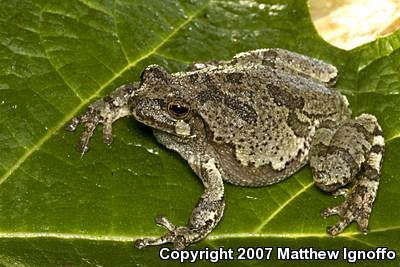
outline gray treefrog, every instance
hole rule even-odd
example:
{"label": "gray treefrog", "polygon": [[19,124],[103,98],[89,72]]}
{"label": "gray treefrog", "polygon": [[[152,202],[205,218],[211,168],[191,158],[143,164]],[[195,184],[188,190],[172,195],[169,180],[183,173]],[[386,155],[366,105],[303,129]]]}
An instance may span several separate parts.
{"label": "gray treefrog", "polygon": [[132,115],[136,120],[151,127],[157,140],[168,148],[177,151],[188,163],[204,184],[205,190],[193,211],[187,226],[177,227],[164,216],[156,216],[156,223],[166,228],[168,232],[157,239],[140,239],[135,243],[138,248],[172,242],[176,249],[183,249],[189,245],[202,239],[216,227],[224,212],[224,181],[241,186],[256,187],[274,184],[288,177],[308,163],[312,170],[315,185],[326,191],[346,196],[342,205],[325,209],[322,213],[324,217],[336,214],[341,218],[337,224],[326,230],[331,235],[336,235],[353,221],[357,222],[361,231],[367,231],[368,222],[378,187],[384,150],[384,141],[381,128],[373,115],[364,114],[352,119],[347,98],[331,88],[337,78],[337,70],[334,66],[312,58],[282,49],[272,48],[239,53],[228,61],[215,61],[191,65],[187,71],[170,74],[160,66],[150,65],[142,73],[141,82],[123,85],[110,95],[94,103],[81,115],[72,119],[66,128],[73,132],[81,122],[85,127],[78,147],[81,152],[88,151],[88,143],[97,125],[103,124],[104,143],[112,143],[112,124],[119,118]]}

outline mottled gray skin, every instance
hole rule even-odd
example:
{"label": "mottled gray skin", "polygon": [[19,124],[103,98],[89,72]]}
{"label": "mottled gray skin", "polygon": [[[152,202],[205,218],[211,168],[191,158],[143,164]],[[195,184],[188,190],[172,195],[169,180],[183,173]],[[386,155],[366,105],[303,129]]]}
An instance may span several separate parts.
{"label": "mottled gray skin", "polygon": [[139,121],[153,128],[154,134],[158,141],[170,149],[177,151],[190,165],[203,182],[205,189],[186,226],[177,227],[164,216],[158,216],[155,221],[167,229],[168,233],[158,239],[140,239],[135,244],[140,248],[150,245],[157,245],[172,242],[178,250],[204,238],[215,227],[222,217],[224,208],[224,180],[236,185],[256,187],[274,184],[288,177],[307,163],[311,166],[315,183],[320,188],[338,195],[345,195],[346,199],[341,205],[322,211],[323,216],[338,214],[341,218],[336,225],[326,229],[329,234],[336,235],[353,221],[357,222],[361,231],[367,231],[368,221],[378,187],[384,148],[382,131],[375,117],[368,114],[363,114],[353,119],[345,96],[330,88],[336,81],[337,71],[334,66],[308,57],[281,49],[261,49],[238,54],[230,61],[211,62],[192,65],[188,71],[170,74],[157,65],[150,65],[142,74],[140,84],[123,85],[111,95],[92,104],[84,114],[71,120],[66,129],[73,131],[80,122],[86,126],[79,145],[79,151],[85,152],[88,148],[88,142],[97,124],[104,124],[104,142],[111,143],[111,126],[114,121],[125,116],[132,115]]}

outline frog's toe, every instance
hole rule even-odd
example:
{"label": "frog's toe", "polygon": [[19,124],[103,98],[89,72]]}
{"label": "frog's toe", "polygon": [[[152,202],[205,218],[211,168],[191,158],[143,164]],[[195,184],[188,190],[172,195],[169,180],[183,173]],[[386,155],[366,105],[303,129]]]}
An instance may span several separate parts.
{"label": "frog's toe", "polygon": [[155,217],[155,222],[156,224],[161,226],[168,230],[168,231],[172,231],[176,230],[177,227],[166,217],[163,215],[159,215]]}
{"label": "frog's toe", "polygon": [[345,202],[337,206],[325,209],[321,214],[324,218],[333,215],[338,215],[340,218],[339,222],[333,226],[327,228],[327,233],[331,235],[336,235],[343,231],[352,221],[356,221],[358,225],[360,231],[367,232],[368,224],[369,217],[371,212],[370,206],[368,202],[366,203],[359,201],[362,198],[356,192],[351,193],[349,198],[347,198]]}
{"label": "frog's toe", "polygon": [[338,223],[337,223],[333,226],[327,227],[327,233],[333,236],[338,234],[344,230],[354,219],[354,209],[350,206],[349,206],[347,201],[346,201],[342,203],[342,204],[324,209],[321,213],[322,218],[327,218],[328,216],[337,215],[341,218],[340,219]]}
{"label": "frog's toe", "polygon": [[137,248],[141,249],[148,246],[153,246],[160,245],[172,242],[172,239],[170,234],[169,233],[165,235],[158,238],[145,238],[136,240],[134,246]]}
{"label": "frog's toe", "polygon": [[340,233],[341,232],[351,223],[352,219],[347,217],[343,217],[345,218],[341,218],[338,223],[333,226],[327,228],[327,233],[333,236],[334,236]]}
{"label": "frog's toe", "polygon": [[71,119],[65,127],[65,130],[72,132],[75,131],[77,127],[81,121],[79,116],[77,117],[75,117]]}
{"label": "frog's toe", "polygon": [[325,209],[321,212],[321,216],[324,218],[326,218],[332,215],[336,215],[338,214],[340,215],[341,210],[341,206],[339,205],[340,206],[330,207]]}
{"label": "frog's toe", "polygon": [[112,115],[114,114],[107,113],[107,106],[105,105],[103,100],[99,100],[87,108],[82,114],[71,119],[65,128],[68,131],[75,131],[78,125],[81,124],[84,126],[84,130],[81,135],[79,143],[77,146],[77,150],[83,153],[88,152],[89,148],[88,144],[98,124],[103,124],[103,142],[107,144],[111,144],[113,140],[112,133],[112,125],[115,119]]}
{"label": "frog's toe", "polygon": [[139,249],[141,249],[145,247],[147,242],[146,239],[139,239],[135,241],[134,246]]}
{"label": "frog's toe", "polygon": [[357,212],[357,207],[353,205],[349,205],[349,203],[346,199],[346,201],[339,205],[334,207],[327,208],[321,212],[322,217],[326,218],[329,216],[334,215],[338,215],[340,218],[339,222],[337,223],[333,226],[327,228],[327,233],[333,236],[338,234],[344,230],[355,218],[354,214]]}
{"label": "frog's toe", "polygon": [[86,123],[85,126],[85,128],[83,132],[80,137],[80,140],[76,148],[79,152],[84,153],[88,151],[89,150],[89,146],[88,146],[91,136],[92,136],[97,125],[98,124],[90,123]]}
{"label": "frog's toe", "polygon": [[185,246],[182,247],[181,245],[178,247],[176,246],[174,241],[175,239],[171,233],[172,232],[170,232],[165,235],[158,238],[145,238],[136,240],[134,245],[136,248],[141,249],[148,246],[155,246],[164,244],[169,243],[174,243],[175,247],[179,250],[181,250],[185,248]]}
{"label": "frog's toe", "polygon": [[359,208],[344,209],[339,207],[330,208],[326,209],[322,212],[322,216],[326,218],[327,216],[334,215],[339,215],[340,219],[338,223],[333,226],[327,228],[327,233],[333,236],[338,234],[344,230],[352,221],[356,221],[358,225],[359,230],[365,234],[368,230],[369,213],[362,212]]}
{"label": "frog's toe", "polygon": [[157,215],[155,219],[156,224],[160,225],[168,230],[168,232],[162,236],[157,238],[148,238],[138,239],[135,243],[135,248],[143,248],[149,246],[153,246],[160,245],[168,243],[172,243],[177,250],[181,250],[185,248],[199,239],[198,229],[193,228],[186,226],[178,227],[171,222],[168,218],[163,215]]}
{"label": "frog's toe", "polygon": [[[189,245],[195,241],[193,241],[197,236],[196,232],[192,231],[187,227],[175,227],[174,225],[175,229],[158,238],[148,238],[138,239],[135,243],[135,247],[140,249],[149,246],[153,246],[160,245],[168,243],[173,243],[175,249],[180,250],[184,249]],[[165,220],[164,216],[161,220]],[[167,227],[167,226],[163,224],[161,225]],[[157,223],[160,224],[162,223]]]}
{"label": "frog's toe", "polygon": [[103,122],[103,141],[104,143],[109,145],[110,144],[113,142],[112,129],[112,123],[114,123],[110,120],[106,120],[108,121]]}
{"label": "frog's toe", "polygon": [[357,219],[358,226],[360,231],[364,233],[367,233],[368,231],[368,225],[369,221],[367,217],[364,217]]}

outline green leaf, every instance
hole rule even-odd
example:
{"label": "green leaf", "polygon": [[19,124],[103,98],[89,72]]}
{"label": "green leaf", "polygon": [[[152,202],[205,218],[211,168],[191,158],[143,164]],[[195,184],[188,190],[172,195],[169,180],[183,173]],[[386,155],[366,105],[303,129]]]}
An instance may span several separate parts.
{"label": "green leaf", "polygon": [[[342,202],[315,188],[308,166],[286,181],[270,187],[252,189],[226,185],[226,210],[223,220],[208,238],[190,249],[229,247],[274,247],[271,263],[275,266],[291,263],[287,261],[276,261],[276,247],[312,247],[316,249],[374,249],[379,246],[400,251],[400,215],[398,161],[400,154],[400,73],[400,31],[350,51],[342,51],[326,43],[317,35],[309,16],[306,1],[284,0],[249,1],[195,0],[190,1],[118,0],[9,0],[0,3],[0,266],[133,266],[176,265],[176,261],[160,261],[158,254],[159,248],[133,249],[133,240],[142,237],[157,237],[165,232],[153,223],[154,216],[163,212],[178,225],[186,222],[202,191],[201,183],[179,156],[156,143],[149,129],[130,119],[122,119],[114,125],[114,143],[110,146],[102,145],[100,128],[91,141],[91,151],[82,157],[74,148],[80,133],[70,134],[62,130],[66,122],[97,98],[106,95],[119,85],[136,80],[145,66],[155,63],[162,65],[172,72],[184,69],[188,63],[216,59],[228,59],[237,52],[266,47],[281,47],[327,61],[339,67],[340,79],[336,88],[348,96],[354,115],[366,112],[376,115],[383,128],[386,141],[386,154],[379,192],[370,222],[370,232],[366,235],[359,233],[354,223],[338,237],[332,238],[325,234],[325,228],[335,223],[337,218],[322,219],[318,214],[322,209]],[[256,266],[268,263],[264,261],[239,262]],[[361,266],[372,266],[378,262],[360,261]],[[300,265],[314,265],[317,261],[298,261]],[[328,265],[337,265],[344,262],[324,261]],[[384,261],[395,266],[398,261]]]}

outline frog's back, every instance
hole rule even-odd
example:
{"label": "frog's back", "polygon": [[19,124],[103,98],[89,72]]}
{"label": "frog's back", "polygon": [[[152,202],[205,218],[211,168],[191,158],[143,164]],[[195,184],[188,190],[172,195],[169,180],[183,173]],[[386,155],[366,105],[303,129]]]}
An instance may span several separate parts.
{"label": "frog's back", "polygon": [[[202,77],[203,90],[199,90],[198,99],[198,109],[200,113],[210,130],[210,140],[220,158],[221,163],[228,180],[234,183],[244,185],[254,186],[255,176],[261,177],[260,185],[274,183],[288,176],[300,168],[307,162],[310,143],[321,118],[331,118],[336,121],[345,119],[350,115],[345,98],[335,91],[313,80],[296,75],[289,75],[267,66],[224,66],[211,69],[198,74]],[[248,184],[245,177],[252,176],[252,183]]]}

